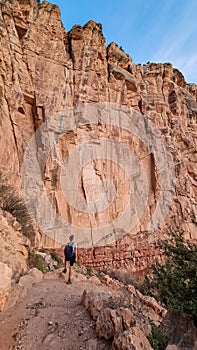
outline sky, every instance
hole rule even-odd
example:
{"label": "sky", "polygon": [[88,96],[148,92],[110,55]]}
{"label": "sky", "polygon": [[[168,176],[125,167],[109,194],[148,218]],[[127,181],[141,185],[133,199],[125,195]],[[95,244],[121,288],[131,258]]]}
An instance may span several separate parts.
{"label": "sky", "polygon": [[126,0],[122,1],[112,0],[49,0],[51,2],[59,6],[61,12],[62,22],[68,32],[74,24],[84,25],[90,20],[101,23],[103,28],[103,33],[108,44],[113,41],[123,48],[132,58],[134,63],[139,64],[143,64],[148,61],[153,62],[171,62],[175,68],[178,68],[183,74],[188,83],[197,83],[197,0]]}

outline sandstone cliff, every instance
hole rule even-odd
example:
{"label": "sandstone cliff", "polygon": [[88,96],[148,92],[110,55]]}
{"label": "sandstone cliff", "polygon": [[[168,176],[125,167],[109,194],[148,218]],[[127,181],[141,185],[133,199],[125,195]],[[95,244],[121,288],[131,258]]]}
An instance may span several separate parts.
{"label": "sandstone cliff", "polygon": [[[49,152],[46,148],[51,141],[51,126],[36,134],[35,143],[37,167],[29,166],[30,181],[25,183],[29,198],[33,198],[33,211],[39,223],[44,223],[50,231],[50,235],[45,235],[42,229],[36,243],[41,246],[60,247],[67,238],[56,224],[56,219],[37,195],[37,188],[42,199],[46,193],[52,207],[70,225],[84,235],[88,232],[87,242],[82,242],[87,249],[80,253],[80,260],[101,269],[112,267],[127,267],[137,270],[143,269],[151,264],[156,254],[153,244],[158,237],[163,237],[173,231],[184,232],[186,238],[196,240],[196,195],[197,191],[196,162],[196,138],[197,88],[196,84],[186,84],[183,75],[169,63],[162,64],[150,63],[143,66],[133,64],[130,56],[112,42],[107,48],[101,25],[91,21],[82,27],[76,24],[68,34],[61,23],[59,8],[45,1],[39,6],[35,0],[0,0],[0,29],[1,33],[0,64],[0,90],[1,106],[0,149],[1,169],[18,191],[21,187],[21,171],[24,159],[24,154],[34,133],[42,124],[46,126],[49,120],[64,110],[71,111],[70,123],[74,127],[59,138],[58,143]],[[131,193],[129,178],[122,164],[127,163],[127,155],[122,148],[117,150],[114,161],[110,158],[112,144],[105,142],[106,158],[100,157],[86,161],[86,151],[82,151],[79,158],[82,165],[77,175],[78,187],[71,193],[76,202],[71,203],[65,197],[61,187],[61,172],[66,157],[77,147],[86,142],[91,142],[91,152],[96,149],[92,144],[107,138],[121,143],[134,154],[133,165],[137,172],[133,176],[138,177],[142,166],[145,175],[136,186],[136,202],[146,200],[146,206],[139,212],[134,208],[136,221],[128,235],[115,228],[115,240],[111,242],[107,234],[104,243],[98,243],[105,227],[114,223],[125,210]],[[143,117],[143,124],[139,130],[139,136],[127,129],[116,119],[116,125],[101,121],[93,122],[82,122],[83,113],[73,114],[73,107],[84,106],[94,106],[100,103],[97,113],[106,113],[108,106],[119,106],[118,111],[128,116],[131,110],[134,119],[135,112]],[[155,156],[144,140],[154,135],[149,126],[154,125],[158,133],[152,144],[158,141],[164,142],[172,158],[176,181],[166,177],[166,184],[161,186],[162,171],[167,161],[160,153],[161,162]],[[159,224],[156,230],[149,231],[148,225],[157,206],[157,202],[168,191],[174,199],[167,203],[168,211],[163,215],[165,220]],[[107,181],[113,182],[111,193],[103,195],[109,207],[91,208],[98,196],[99,188],[104,188]],[[94,229],[98,229],[98,240],[92,237]],[[143,197],[145,179],[147,184],[146,198]],[[83,210],[77,207],[79,199],[83,202]],[[77,190],[80,194],[80,199],[76,194]],[[173,180],[175,188],[171,189]]]}
{"label": "sandstone cliff", "polygon": [[30,246],[30,242],[21,232],[21,227],[14,217],[10,213],[4,212],[0,208],[0,311],[2,311],[4,307],[6,300],[12,289],[12,279],[17,279],[22,274],[26,272],[28,268],[28,249]]}

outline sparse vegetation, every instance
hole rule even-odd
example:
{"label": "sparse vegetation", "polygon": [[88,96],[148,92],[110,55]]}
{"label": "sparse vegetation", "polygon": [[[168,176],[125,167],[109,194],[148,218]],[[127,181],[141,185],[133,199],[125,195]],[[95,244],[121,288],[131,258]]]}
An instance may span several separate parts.
{"label": "sparse vegetation", "polygon": [[63,261],[59,254],[55,251],[50,252],[46,249],[44,248],[42,248],[38,250],[34,249],[31,252],[30,250],[29,257],[30,265],[31,267],[35,267],[44,273],[51,270],[52,271],[59,268],[63,266]]}
{"label": "sparse vegetation", "polygon": [[154,350],[165,350],[168,342],[167,336],[164,334],[160,326],[155,326],[157,325],[152,324],[151,329],[151,336],[149,337],[149,341]]}
{"label": "sparse vegetation", "polygon": [[39,252],[43,253],[47,253],[48,255],[48,250],[45,248],[41,248],[40,247]]}
{"label": "sparse vegetation", "polygon": [[63,261],[59,254],[55,251],[51,251],[53,252],[50,252],[51,258],[56,261],[57,261],[58,265],[56,266],[59,267],[63,265]]}
{"label": "sparse vegetation", "polygon": [[94,269],[90,266],[87,266],[86,268],[88,277],[89,276],[93,276],[94,275],[93,270]]}
{"label": "sparse vegetation", "polygon": [[47,265],[44,259],[41,255],[37,254],[35,250],[33,250],[29,252],[29,259],[30,265],[31,267],[35,267],[41,271],[42,273],[46,273],[48,270]]}
{"label": "sparse vegetation", "polygon": [[166,241],[160,242],[160,246],[166,259],[164,263],[156,261],[152,268],[152,276],[147,277],[145,281],[145,291],[149,293],[162,302],[168,307],[183,312],[192,316],[196,326],[197,323],[197,292],[196,288],[197,284],[197,245],[190,242],[186,242],[181,235],[173,235],[170,241]]}
{"label": "sparse vegetation", "polygon": [[133,303],[133,298],[131,298],[131,294],[125,286],[122,288],[121,289],[121,295],[114,297],[114,296],[109,299],[109,301],[108,305],[111,309],[115,309],[123,307],[124,308],[128,308],[132,311],[134,310],[133,306],[132,301]]}
{"label": "sparse vegetation", "polygon": [[91,266],[87,266],[81,265],[81,263],[79,259],[76,263],[76,268],[77,272],[86,276],[90,277],[96,275],[96,274],[92,267]]}
{"label": "sparse vegetation", "polygon": [[16,194],[15,193],[13,188],[9,185],[8,186],[7,182],[0,171],[0,205],[1,209],[10,213],[14,216],[21,226],[22,230],[22,233],[30,239],[33,239],[34,235],[35,235],[31,217],[28,211],[22,198],[21,198]]}
{"label": "sparse vegetation", "polygon": [[143,283],[144,279],[143,275],[138,273],[132,273],[131,271],[113,270],[105,273],[107,274],[112,278],[117,280],[121,282],[125,285],[132,285],[136,288],[140,289]]}
{"label": "sparse vegetation", "polygon": [[79,268],[81,266],[81,262],[82,261],[78,260],[77,259],[76,264]]}

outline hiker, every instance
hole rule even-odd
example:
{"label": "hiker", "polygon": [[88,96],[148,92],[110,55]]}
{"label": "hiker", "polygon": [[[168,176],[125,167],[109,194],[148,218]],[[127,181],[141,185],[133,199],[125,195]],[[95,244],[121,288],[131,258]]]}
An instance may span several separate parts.
{"label": "hiker", "polygon": [[67,271],[67,261],[70,262],[69,267],[69,275],[68,279],[67,284],[72,284],[72,279],[71,281],[72,273],[72,267],[77,260],[77,244],[73,242],[74,236],[75,235],[71,235],[69,238],[70,242],[66,244],[64,251],[65,261],[65,267],[63,271],[65,274]]}

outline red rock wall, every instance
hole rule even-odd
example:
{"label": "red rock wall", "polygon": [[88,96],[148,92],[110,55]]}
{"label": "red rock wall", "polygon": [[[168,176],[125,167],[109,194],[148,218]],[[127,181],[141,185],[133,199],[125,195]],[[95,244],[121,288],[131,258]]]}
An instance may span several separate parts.
{"label": "red rock wall", "polygon": [[[184,232],[185,236],[190,239],[196,240],[196,196],[197,192],[196,163],[196,127],[197,105],[197,86],[193,84],[186,84],[183,75],[169,63],[162,64],[150,63],[143,66],[135,65],[130,57],[113,42],[106,48],[106,41],[102,33],[102,26],[90,20],[84,27],[76,26],[67,34],[61,22],[58,7],[45,1],[39,6],[36,0],[14,0],[12,1],[0,1],[0,20],[1,30],[0,65],[1,69],[0,82],[1,114],[0,139],[1,144],[0,151],[1,169],[7,176],[11,184],[19,190],[21,186],[21,169],[23,162],[24,153],[34,132],[51,117],[65,109],[80,105],[107,102],[129,107],[138,112],[156,126],[171,152],[173,159],[176,176],[176,184],[174,197],[164,222],[154,232],[148,233],[147,224],[156,206],[159,190],[159,176],[152,154],[140,140],[119,127],[110,129],[105,125],[78,127],[76,121],[75,128],[60,139],[57,148],[51,152],[44,165],[44,184],[52,206],[66,220],[80,228],[101,226],[113,219],[119,212],[123,211],[128,187],[121,167],[114,167],[110,162],[103,164],[98,163],[84,169],[79,180],[79,188],[84,198],[96,195],[98,182],[108,178],[119,183],[120,192],[115,202],[104,215],[79,212],[65,201],[60,189],[60,174],[61,168],[58,164],[63,162],[67,154],[83,141],[100,137],[119,138],[123,144],[130,146],[144,167],[148,184],[148,200],[146,209],[141,219],[129,234],[115,244],[107,244],[103,247],[94,247],[79,252],[79,260],[102,269],[110,267],[129,267],[136,271],[150,266],[156,254],[153,244],[158,237],[164,237],[172,231]],[[63,245],[58,240],[58,233],[54,230],[54,236],[48,237],[42,233],[37,238],[37,245],[51,247]],[[44,151],[43,135],[37,135],[38,158]],[[47,209],[37,207],[37,215],[41,218],[45,216]],[[33,194],[35,186],[31,184]]]}

